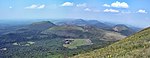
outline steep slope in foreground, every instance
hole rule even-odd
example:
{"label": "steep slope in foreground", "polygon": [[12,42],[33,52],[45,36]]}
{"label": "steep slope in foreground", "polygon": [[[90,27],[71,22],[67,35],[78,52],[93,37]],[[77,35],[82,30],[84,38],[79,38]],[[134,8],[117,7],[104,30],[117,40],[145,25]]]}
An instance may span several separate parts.
{"label": "steep slope in foreground", "polygon": [[73,57],[71,58],[150,58],[150,28],[147,28],[131,36],[124,39],[109,46],[101,49],[95,50],[91,52],[85,54],[81,54]]}

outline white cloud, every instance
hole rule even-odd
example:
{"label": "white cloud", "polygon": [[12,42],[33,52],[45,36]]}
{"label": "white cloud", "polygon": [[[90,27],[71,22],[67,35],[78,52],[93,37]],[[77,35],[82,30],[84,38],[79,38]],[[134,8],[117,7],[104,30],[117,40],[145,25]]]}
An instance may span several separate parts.
{"label": "white cloud", "polygon": [[91,11],[91,9],[87,8],[83,9],[86,11]]}
{"label": "white cloud", "polygon": [[78,4],[75,6],[80,7],[87,7],[87,4],[85,3],[81,4]]}
{"label": "white cloud", "polygon": [[121,8],[129,8],[128,4],[125,2],[119,2],[117,1],[111,4],[112,7]]}
{"label": "white cloud", "polygon": [[44,3],[43,5],[36,5],[34,4],[32,5],[24,8],[27,9],[40,9],[45,8],[45,7]]}
{"label": "white cloud", "polygon": [[40,6],[36,8],[41,9],[45,7],[45,5],[40,5]]}
{"label": "white cloud", "polygon": [[96,9],[85,8],[84,11],[92,12],[96,12],[97,13],[102,12],[100,10]]}
{"label": "white cloud", "polygon": [[140,13],[148,13],[144,10],[141,9],[136,12]]}
{"label": "white cloud", "polygon": [[61,5],[62,6],[73,6],[75,4],[71,2],[66,2]]}
{"label": "white cloud", "polygon": [[110,5],[106,4],[102,5],[105,7],[110,7]]}
{"label": "white cloud", "polygon": [[109,9],[105,9],[104,12],[111,12],[115,13],[119,12],[119,10]]}
{"label": "white cloud", "polygon": [[33,5],[35,4],[32,5],[24,8],[29,9],[33,9],[38,7],[38,5]]}
{"label": "white cloud", "polygon": [[107,4],[103,4],[104,7],[110,7],[123,8],[129,8],[129,5],[125,2],[119,2],[117,1],[111,4],[112,5]]}

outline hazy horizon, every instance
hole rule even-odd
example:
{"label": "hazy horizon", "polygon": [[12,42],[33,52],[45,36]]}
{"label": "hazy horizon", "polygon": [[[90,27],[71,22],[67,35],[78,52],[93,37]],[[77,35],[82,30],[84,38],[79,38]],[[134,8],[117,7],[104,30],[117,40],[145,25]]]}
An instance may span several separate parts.
{"label": "hazy horizon", "polygon": [[[6,23],[6,24],[8,23],[12,24],[13,23],[23,24],[27,23],[25,24],[30,24],[36,22],[45,21],[49,21],[54,22],[52,23],[59,21],[57,22],[62,21],[73,20],[77,20],[77,18],[72,19],[74,18],[64,18],[60,19],[62,18],[56,19],[57,18],[53,19],[52,18],[50,19],[26,19],[22,20],[18,19],[0,19],[1,23],[0,21],[0,25],[2,23]],[[117,24],[125,24],[125,25],[139,28],[145,28],[149,27],[149,23],[148,25],[136,25],[128,23],[115,22],[102,20],[97,20],[98,21],[104,23]],[[95,20],[97,19],[83,19],[84,20]],[[82,18],[80,18],[78,19],[82,19]]]}
{"label": "hazy horizon", "polygon": [[68,19],[72,18],[73,19],[79,19],[92,20],[96,20],[108,22],[127,24],[139,27],[146,27],[150,26],[149,20],[150,22],[150,16],[149,11],[150,13],[150,7],[148,7],[150,1],[148,0],[135,0],[137,1],[129,0],[124,0],[126,1],[118,0],[108,0],[110,1],[104,0],[68,0],[18,0],[1,0],[0,3],[0,9],[1,7],[0,16],[0,20],[4,19],[4,20],[8,19],[13,20],[23,20],[21,21],[36,19],[64,19],[64,18]]}

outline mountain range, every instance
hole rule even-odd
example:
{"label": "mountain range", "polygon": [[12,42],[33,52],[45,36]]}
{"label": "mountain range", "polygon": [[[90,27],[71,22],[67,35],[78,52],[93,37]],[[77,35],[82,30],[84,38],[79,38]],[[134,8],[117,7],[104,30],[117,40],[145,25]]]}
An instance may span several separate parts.
{"label": "mountain range", "polygon": [[135,33],[138,32],[139,29],[137,27],[136,31],[131,27],[129,27],[123,24],[111,25],[97,21],[98,20],[88,20],[79,19],[75,20],[63,21],[55,22],[45,21],[35,22],[28,25],[25,25],[17,27],[12,30],[11,29],[12,27],[5,29],[10,31],[3,32],[1,33],[0,38],[0,58],[42,58],[60,58],[71,57],[79,54],[83,54],[94,50],[97,49],[105,47],[126,37],[130,36]]}

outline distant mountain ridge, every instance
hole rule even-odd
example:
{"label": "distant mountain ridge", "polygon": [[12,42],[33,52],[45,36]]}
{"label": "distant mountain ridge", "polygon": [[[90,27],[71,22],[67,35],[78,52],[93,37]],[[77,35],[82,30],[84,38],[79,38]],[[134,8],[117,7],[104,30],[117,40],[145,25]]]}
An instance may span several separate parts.
{"label": "distant mountain ridge", "polygon": [[96,20],[87,20],[79,19],[75,19],[77,20],[73,20],[65,21],[57,22],[56,25],[61,25],[59,26],[64,25],[71,25],[84,26],[90,26],[102,29],[112,31],[118,32],[122,34],[123,35],[127,36],[131,35],[140,30],[139,28],[131,27],[128,26],[124,24],[114,24],[108,25],[111,23],[106,24],[108,23],[104,23]]}
{"label": "distant mountain ridge", "polygon": [[87,20],[79,19],[75,19],[77,20],[73,20],[61,22],[57,22],[56,24],[61,25],[71,25],[84,26],[91,26],[104,29],[109,29],[111,27],[109,26],[108,25],[96,20]]}

